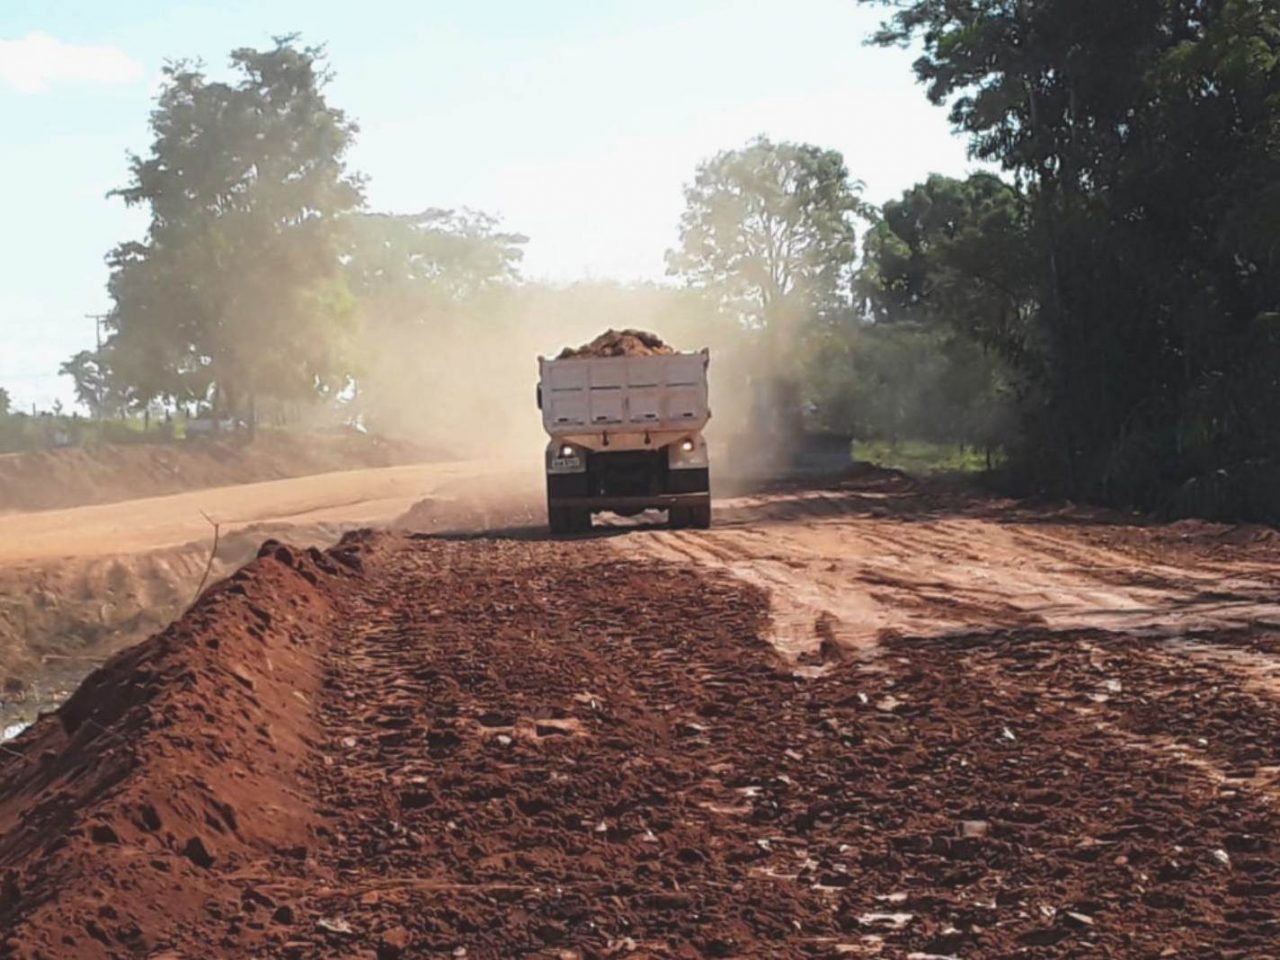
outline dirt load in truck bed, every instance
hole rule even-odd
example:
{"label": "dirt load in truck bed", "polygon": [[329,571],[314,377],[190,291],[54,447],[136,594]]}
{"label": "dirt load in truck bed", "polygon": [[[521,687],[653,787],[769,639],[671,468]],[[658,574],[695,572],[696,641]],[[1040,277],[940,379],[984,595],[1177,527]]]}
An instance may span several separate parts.
{"label": "dirt load in truck bed", "polygon": [[610,329],[588,343],[576,348],[565,347],[556,359],[631,357],[670,355],[676,352],[654,333],[633,329],[616,330]]}
{"label": "dirt load in truck bed", "polygon": [[[823,644],[820,666],[785,658],[770,640],[776,626],[767,592],[688,556],[670,562],[626,555],[610,542],[363,535],[325,553],[270,546],[169,630],[108,662],[66,705],[0,750],[0,958],[409,958],[932,957],[1260,957],[1272,955],[1280,930],[1280,812],[1276,805],[1280,702],[1215,659],[1186,656],[1160,636],[1050,629],[1033,623],[937,637],[884,637],[873,653]],[[1202,641],[1260,660],[1255,636],[1220,635]],[[852,522],[819,510],[812,522]]]}

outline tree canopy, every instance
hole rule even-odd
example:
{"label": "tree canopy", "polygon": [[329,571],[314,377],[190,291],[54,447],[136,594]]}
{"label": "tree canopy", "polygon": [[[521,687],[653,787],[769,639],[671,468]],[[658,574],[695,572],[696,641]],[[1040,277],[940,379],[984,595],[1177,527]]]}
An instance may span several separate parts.
{"label": "tree canopy", "polygon": [[[877,39],[886,44],[917,38],[925,49],[915,68],[932,101],[950,103],[952,119],[968,136],[974,156],[1002,165],[1024,202],[1023,251],[1008,247],[1009,233],[998,220],[979,230],[989,252],[959,264],[952,290],[968,289],[986,319],[976,324],[969,310],[951,316],[978,334],[1010,329],[999,316],[1002,304],[978,300],[1011,252],[1026,283],[1017,292],[1021,354],[1006,353],[1039,391],[1024,407],[1023,462],[1030,482],[1119,502],[1161,507],[1208,475],[1246,476],[1280,455],[1280,432],[1272,415],[1278,395],[1280,276],[1275,230],[1280,221],[1280,157],[1274,131],[1280,127],[1280,10],[1251,0],[1143,0],[1127,4],[1104,0],[993,0],[981,3],[863,0],[896,8]],[[957,263],[951,243],[944,252],[929,251],[930,270]],[[895,248],[883,250],[893,275]]]}
{"label": "tree canopy", "polygon": [[720,153],[700,165],[685,191],[686,209],[680,221],[680,245],[667,253],[668,273],[712,293],[748,323],[772,333],[774,343],[786,343],[803,320],[833,316],[849,305],[853,267],[857,256],[857,221],[869,211],[861,198],[861,183],[851,180],[841,153],[807,144],[775,143],[761,136],[741,148]]}
{"label": "tree canopy", "polygon": [[[86,349],[78,352],[60,366],[59,373],[72,379],[78,402],[88,408],[91,414],[97,417],[103,416],[112,406],[112,388],[98,352]],[[118,407],[124,404],[113,404]]]}
{"label": "tree canopy", "polygon": [[361,297],[401,294],[421,301],[458,303],[519,280],[519,266],[528,237],[500,229],[500,220],[484,212],[433,208],[417,214],[361,214],[353,220],[346,269],[354,295]]}
{"label": "tree canopy", "polygon": [[1034,292],[1029,282],[1027,201],[1021,193],[995,176],[981,173],[963,181],[934,175],[883,206],[880,217],[867,234],[865,264],[857,281],[871,318],[880,323],[915,322],[933,326],[952,325],[1013,363],[1023,362],[1034,349],[1029,321],[1035,305]]}
{"label": "tree canopy", "polygon": [[333,392],[342,386],[350,301],[339,259],[347,216],[362,204],[361,181],[346,171],[344,159],[357,127],[324,99],[326,73],[321,51],[284,36],[269,50],[238,49],[230,56],[236,82],[211,81],[199,66],[181,62],[165,67],[165,83],[150,121],[154,139],[149,156],[132,159],[130,184],[113,192],[131,206],[149,207],[152,219],[145,240],[121,244],[110,254],[112,309],[105,323],[110,333],[102,359],[112,380],[127,387],[129,400],[140,405],[154,398],[206,402],[226,414],[245,414],[257,395],[292,398]]}

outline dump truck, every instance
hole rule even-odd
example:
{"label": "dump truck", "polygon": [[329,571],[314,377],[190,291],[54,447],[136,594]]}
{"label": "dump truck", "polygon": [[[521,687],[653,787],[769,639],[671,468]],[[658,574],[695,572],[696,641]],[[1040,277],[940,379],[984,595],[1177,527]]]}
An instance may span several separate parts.
{"label": "dump truck", "polygon": [[709,351],[683,353],[642,347],[631,353],[616,347],[619,335],[612,331],[576,351],[567,350],[556,359],[539,358],[538,404],[549,440],[545,452],[548,522],[553,535],[589,531],[594,513],[608,511],[630,517],[647,510],[666,510],[671,527],[708,528],[711,522],[708,449],[703,431],[710,418],[707,375]]}

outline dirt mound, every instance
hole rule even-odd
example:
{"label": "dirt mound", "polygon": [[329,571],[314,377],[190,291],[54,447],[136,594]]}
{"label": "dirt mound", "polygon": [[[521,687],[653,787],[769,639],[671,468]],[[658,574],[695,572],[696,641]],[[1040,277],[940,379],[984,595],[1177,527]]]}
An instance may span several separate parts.
{"label": "dirt mound", "polygon": [[1280,533],[1275,528],[1258,524],[1227,524],[1195,519],[1184,519],[1164,525],[1158,532],[1164,534],[1167,538],[1212,545],[1248,546],[1254,544],[1270,544],[1280,540]]}
{"label": "dirt mound", "polygon": [[214,583],[253,559],[260,544],[271,536],[299,543],[329,545],[344,531],[328,525],[255,524],[223,534],[210,563],[211,540],[141,553],[0,566],[0,727],[33,719],[37,712],[60,704],[89,672],[117,651],[141,641],[165,627],[190,606],[207,568]]}
{"label": "dirt mound", "polygon": [[223,441],[191,441],[161,445],[106,445],[94,448],[0,455],[0,512],[55,509],[165,495],[191,490],[289,478],[336,471],[410,464],[437,458],[432,451],[415,445],[358,433],[302,434],[263,430],[252,444]]}
{"label": "dirt mound", "polygon": [[676,352],[673,348],[664,343],[660,337],[653,333],[634,329],[615,330],[611,329],[598,336],[590,342],[575,349],[566,346],[556,359],[630,357],[670,355]]}
{"label": "dirt mound", "polygon": [[[68,702],[2,749],[0,774],[0,956],[23,958],[149,956],[212,916],[246,913],[269,920],[271,880],[304,864],[315,841],[310,804],[297,793],[297,772],[308,756],[305,738],[320,677],[314,649],[333,614],[334,600],[360,563],[349,544],[330,553],[299,552],[269,541],[258,560],[209,590],[192,611],[161,634],[118,655],[89,677]],[[209,955],[198,941],[178,956]]]}
{"label": "dirt mound", "polygon": [[389,524],[391,531],[414,534],[445,534],[454,535],[510,533],[545,530],[546,516],[543,492],[544,476],[540,464],[530,460],[526,466],[532,468],[518,474],[507,470],[483,475],[470,475],[438,486],[430,496],[418,500]]}
{"label": "dirt mound", "polygon": [[546,527],[545,507],[524,497],[513,496],[503,500],[426,498],[417,502],[389,526],[392,531],[415,534],[447,534],[451,535],[512,533],[539,531]]}

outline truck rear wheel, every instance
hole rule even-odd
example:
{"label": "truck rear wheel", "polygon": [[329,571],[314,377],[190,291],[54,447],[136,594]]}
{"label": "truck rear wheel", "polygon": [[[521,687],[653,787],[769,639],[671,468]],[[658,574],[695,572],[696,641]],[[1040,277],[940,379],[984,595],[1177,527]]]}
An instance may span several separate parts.
{"label": "truck rear wheel", "polygon": [[669,526],[674,529],[692,528],[697,529],[708,529],[711,524],[711,505],[700,505],[687,507],[673,507],[669,509],[668,514]]}
{"label": "truck rear wheel", "polygon": [[674,529],[683,529],[687,528],[700,529],[708,529],[711,525],[711,505],[700,505],[688,507],[673,507],[669,509],[668,514],[669,526]]}
{"label": "truck rear wheel", "polygon": [[550,532],[553,536],[563,535],[571,532],[571,518],[567,509],[558,507],[548,506],[548,524]]}
{"label": "truck rear wheel", "polygon": [[583,509],[568,507],[558,507],[548,505],[548,524],[551,534],[555,536],[564,535],[575,533],[589,532],[592,528],[591,511]]}

